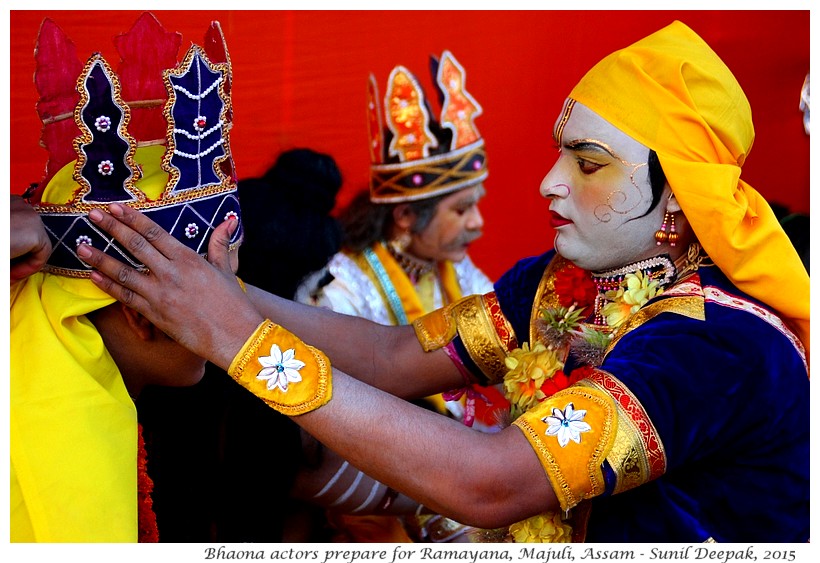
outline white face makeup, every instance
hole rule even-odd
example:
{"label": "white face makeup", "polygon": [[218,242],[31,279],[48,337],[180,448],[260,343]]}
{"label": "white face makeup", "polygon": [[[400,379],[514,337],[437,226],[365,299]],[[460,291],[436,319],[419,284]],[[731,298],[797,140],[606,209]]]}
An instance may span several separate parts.
{"label": "white face makeup", "polygon": [[434,215],[423,231],[412,235],[412,241],[407,251],[420,258],[439,261],[449,260],[457,262],[465,258],[470,244],[481,236],[484,222],[478,207],[479,200],[486,194],[482,183],[472,188],[465,188],[443,198],[438,204]]}
{"label": "white face makeup", "polygon": [[550,223],[556,231],[554,247],[563,256],[582,268],[593,271],[612,269],[659,254],[654,234],[661,224],[665,207],[660,204],[647,214],[652,201],[647,162],[649,149],[610,124],[582,104],[569,101],[555,127],[555,139],[559,149],[558,160],[543,180],[540,189],[541,195],[550,201]]}

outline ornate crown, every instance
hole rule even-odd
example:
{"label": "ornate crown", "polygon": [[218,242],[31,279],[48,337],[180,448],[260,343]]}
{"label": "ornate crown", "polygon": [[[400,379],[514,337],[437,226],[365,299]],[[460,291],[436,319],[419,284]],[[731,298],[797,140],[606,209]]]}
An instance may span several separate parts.
{"label": "ornate crown", "polygon": [[[127,250],[88,220],[88,212],[116,201],[140,210],[187,246],[204,255],[212,229],[231,216],[239,218],[240,209],[236,189],[236,175],[229,147],[229,131],[232,125],[231,66],[220,24],[212,21],[202,46],[192,45],[180,63],[176,63],[182,34],[167,32],[151,13],[143,13],[129,31],[113,39],[121,59],[116,75],[101,54],[95,52],[83,66],[77,57],[75,45],[50,18],[43,21],[37,38],[35,83],[41,98],[36,106],[43,125],[41,143],[49,153],[44,179],[29,197],[41,216],[54,248],[45,268],[53,273],[76,277],[88,277],[91,268],[76,256],[76,246],[84,242],[136,267],[143,267]],[[234,247],[242,241],[242,222],[230,241]]]}
{"label": "ornate crown", "polygon": [[445,50],[439,61],[431,56],[431,73],[435,80],[441,106],[440,121],[433,120],[428,103],[416,78],[402,65],[395,67],[389,75],[382,114],[375,77],[370,75],[368,89],[368,120],[370,137],[371,169],[370,187],[371,201],[381,203],[394,203],[424,199],[452,192],[482,182],[487,176],[486,158],[483,140],[472,121],[483,112],[481,106],[465,89],[465,70],[450,52]]}

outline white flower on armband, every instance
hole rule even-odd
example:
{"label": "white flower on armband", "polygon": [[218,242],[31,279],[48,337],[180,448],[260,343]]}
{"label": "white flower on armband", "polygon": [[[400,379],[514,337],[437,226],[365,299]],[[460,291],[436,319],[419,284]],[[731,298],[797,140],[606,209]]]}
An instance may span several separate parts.
{"label": "white flower on armband", "polygon": [[586,410],[574,410],[574,406],[571,402],[566,405],[564,410],[557,408],[552,409],[552,415],[540,419],[548,425],[545,435],[552,436],[557,436],[560,447],[565,447],[571,440],[579,444],[581,440],[580,432],[588,432],[592,430],[591,426],[582,420],[586,415]]}
{"label": "white flower on armband", "polygon": [[298,371],[307,364],[294,358],[294,349],[289,349],[282,353],[278,345],[272,344],[269,356],[260,356],[258,359],[263,368],[257,375],[257,379],[267,380],[267,389],[271,390],[278,387],[283,392],[287,392],[289,383],[302,381],[302,378]]}

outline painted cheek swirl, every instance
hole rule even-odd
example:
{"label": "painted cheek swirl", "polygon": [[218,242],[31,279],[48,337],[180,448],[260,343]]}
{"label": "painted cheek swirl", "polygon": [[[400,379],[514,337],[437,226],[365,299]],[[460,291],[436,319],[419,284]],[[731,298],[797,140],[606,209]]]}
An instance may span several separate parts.
{"label": "painted cheek swirl", "polygon": [[629,199],[628,195],[622,190],[614,190],[608,194],[605,202],[597,206],[594,211],[594,215],[600,222],[605,223],[612,220],[612,214],[624,215],[631,212],[642,202],[643,198],[642,193],[635,179],[635,175],[641,167],[647,166],[647,163],[630,163],[622,159],[617,159],[624,165],[632,168],[629,176],[630,182],[634,188],[638,196],[634,204],[625,209],[620,208],[626,204]]}
{"label": "painted cheek swirl", "polygon": [[[605,202],[599,205],[594,209],[593,213],[600,222],[605,223],[612,220],[612,214],[624,215],[632,211],[640,204],[643,199],[640,189],[635,180],[635,175],[640,168],[645,166],[649,163],[631,163],[617,156],[614,150],[607,144],[601,141],[593,139],[582,139],[570,143],[574,146],[588,143],[600,146],[623,165],[632,169],[629,175],[630,182],[634,187],[638,195],[637,201],[631,206],[625,209],[621,208],[629,199],[627,194],[622,190],[615,190],[609,193]],[[553,135],[560,152],[561,148],[564,128],[569,119],[576,101],[569,97],[565,102],[562,114],[555,126]],[[563,188],[567,191],[564,197],[569,195],[570,191],[569,187],[563,183],[550,188],[550,192],[555,193],[556,188]]]}

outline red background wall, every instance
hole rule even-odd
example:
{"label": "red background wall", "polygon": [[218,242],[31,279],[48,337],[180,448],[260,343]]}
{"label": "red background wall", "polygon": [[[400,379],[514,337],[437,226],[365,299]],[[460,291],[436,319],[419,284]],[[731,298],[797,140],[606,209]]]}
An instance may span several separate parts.
{"label": "red background wall", "polygon": [[[154,11],[166,29],[183,33],[180,59],[191,42],[201,42],[209,22],[219,20],[226,38],[234,69],[234,126],[231,141],[239,177],[260,176],[282,150],[303,145],[335,156],[346,181],[339,198],[339,207],[367,183],[368,169],[365,98],[367,76],[373,71],[383,96],[387,75],[396,64],[403,64],[416,74],[429,97],[434,95],[427,57],[448,48],[467,70],[467,88],[484,108],[476,124],[486,141],[490,174],[482,207],[486,222],[485,236],[472,247],[473,259],[494,279],[518,259],[550,248],[553,234],[545,219],[547,205],[538,194],[538,184],[553,162],[551,128],[565,96],[583,73],[603,56],[679,19],[699,33],[732,69],[751,102],[757,137],[742,176],[768,199],[800,212],[809,212],[809,143],[798,107],[801,86],[809,68],[809,11],[200,11]],[[140,11],[10,11],[11,191],[17,193],[42,177],[47,153],[38,146],[40,126],[35,109],[33,50],[40,22],[48,15],[74,40],[81,58],[99,50],[116,69],[119,58],[110,38],[129,29]]]}

